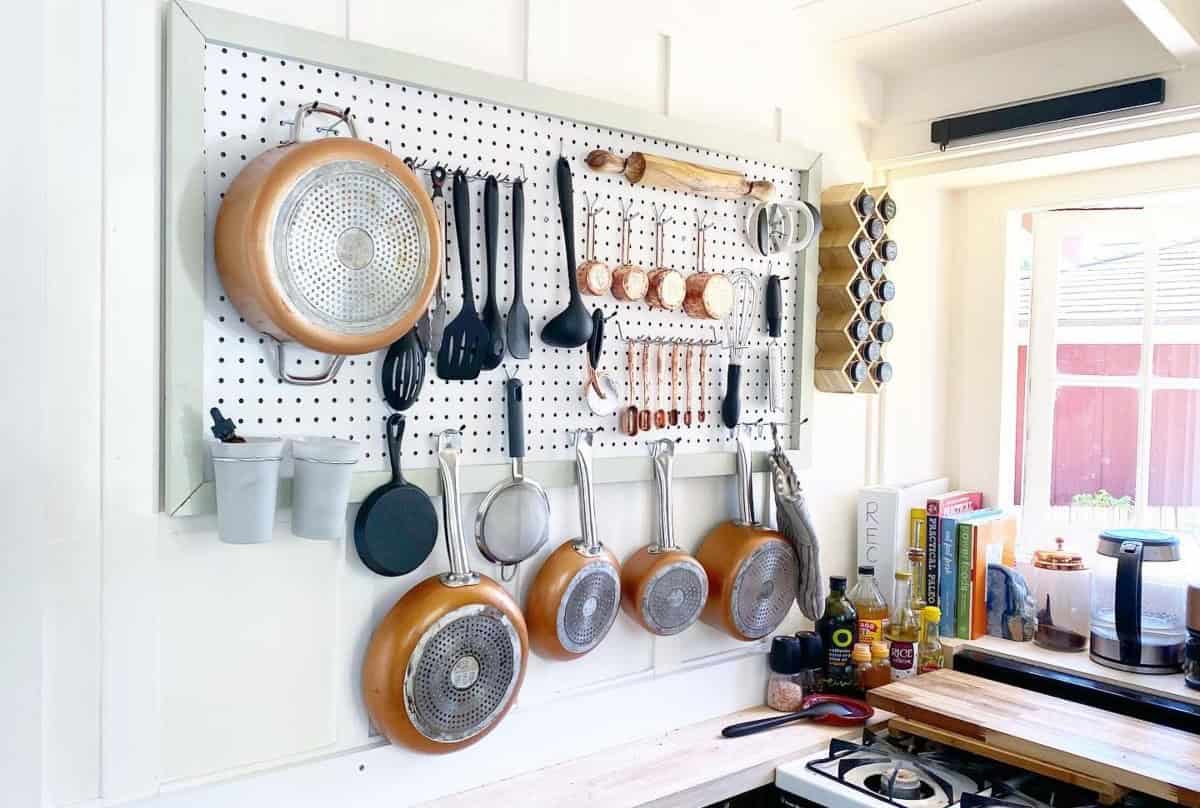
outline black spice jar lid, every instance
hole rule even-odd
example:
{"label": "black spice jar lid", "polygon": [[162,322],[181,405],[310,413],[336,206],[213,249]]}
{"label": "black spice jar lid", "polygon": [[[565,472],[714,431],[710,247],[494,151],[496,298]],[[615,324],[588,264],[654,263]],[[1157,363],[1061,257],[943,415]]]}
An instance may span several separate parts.
{"label": "black spice jar lid", "polygon": [[825,662],[823,645],[820,635],[813,631],[797,631],[795,637],[800,645],[800,654],[802,662],[802,669],[811,669],[823,667]]}
{"label": "black spice jar lid", "polygon": [[769,666],[772,671],[781,674],[794,674],[805,669],[803,654],[803,645],[797,637],[786,635],[773,638],[768,658]]}

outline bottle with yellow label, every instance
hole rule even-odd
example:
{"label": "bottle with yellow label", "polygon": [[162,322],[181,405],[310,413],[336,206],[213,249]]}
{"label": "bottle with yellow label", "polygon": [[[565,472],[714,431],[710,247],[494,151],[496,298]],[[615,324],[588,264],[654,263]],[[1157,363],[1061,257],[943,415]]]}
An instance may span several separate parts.
{"label": "bottle with yellow label", "polygon": [[857,615],[858,642],[869,644],[883,639],[888,619],[888,605],[876,581],[873,566],[859,566],[856,584],[851,590],[848,595]]}

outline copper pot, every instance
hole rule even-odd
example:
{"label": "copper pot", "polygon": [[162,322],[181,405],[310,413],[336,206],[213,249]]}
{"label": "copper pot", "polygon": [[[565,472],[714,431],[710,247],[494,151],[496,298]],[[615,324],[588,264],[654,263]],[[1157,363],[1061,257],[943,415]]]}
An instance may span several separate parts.
{"label": "copper pot", "polygon": [[607,264],[595,258],[594,251],[595,216],[599,211],[593,208],[588,198],[585,219],[585,251],[584,260],[576,267],[576,277],[582,294],[597,296],[606,294],[613,285],[613,274]]}
{"label": "copper pot", "polygon": [[448,753],[476,742],[497,726],[514,702],[523,682],[528,656],[528,635],[525,621],[517,604],[496,581],[470,571],[461,528],[458,494],[458,459],[461,452],[461,434],[451,430],[439,436],[438,455],[444,498],[444,525],[451,572],[426,579],[402,596],[376,628],[367,650],[362,675],[363,696],[373,724],[391,741],[423,752]]}
{"label": "copper pot", "polygon": [[[237,175],[224,196],[215,225],[215,261],[225,292],[249,326],[281,343],[294,341],[317,351],[337,356],[371,353],[392,343],[409,331],[428,307],[438,279],[441,237],[433,207],[419,180],[403,162],[386,150],[358,138],[347,110],[311,103],[297,111],[291,141],[260,154]],[[352,136],[302,140],[305,119],[314,112],[332,115],[343,121]],[[313,383],[325,379],[293,378],[284,380]]]}
{"label": "copper pot", "polygon": [[541,656],[563,660],[579,658],[597,646],[609,632],[619,611],[620,595],[620,567],[614,556],[598,539],[592,483],[592,430],[579,430],[576,434],[576,456],[582,537],[564,542],[543,563],[531,585],[525,602],[531,647]]}
{"label": "copper pot", "polygon": [[622,609],[648,631],[661,636],[675,635],[691,626],[699,616],[709,594],[706,571],[696,560],[677,546],[674,537],[671,492],[675,441],[663,438],[655,441],[650,445],[658,491],[659,512],[656,539],[647,547],[640,548],[621,567]]}
{"label": "copper pot", "polygon": [[747,441],[748,426],[737,428],[737,468],[739,520],[721,523],[707,534],[695,556],[707,572],[709,589],[707,602],[701,614],[702,621],[743,641],[759,639],[774,632],[787,615],[795,601],[798,581],[798,561],[791,543],[780,533],[755,522],[753,510],[750,451]]}
{"label": "copper pot", "polygon": [[620,249],[620,265],[613,271],[612,284],[612,293],[615,298],[626,301],[637,301],[645,298],[648,287],[648,276],[644,269],[631,263],[629,259],[629,246],[631,226],[630,206],[622,205]]}
{"label": "copper pot", "polygon": [[732,282],[722,274],[709,272],[705,268],[705,231],[707,227],[703,218],[699,218],[697,224],[697,259],[695,272],[686,279],[686,292],[682,306],[688,316],[701,319],[722,320],[732,311],[734,303],[734,291]]}
{"label": "copper pot", "polygon": [[685,280],[681,272],[663,265],[663,226],[666,222],[656,208],[655,221],[655,268],[648,273],[645,300],[652,307],[667,310],[678,310],[684,301],[686,292]]}

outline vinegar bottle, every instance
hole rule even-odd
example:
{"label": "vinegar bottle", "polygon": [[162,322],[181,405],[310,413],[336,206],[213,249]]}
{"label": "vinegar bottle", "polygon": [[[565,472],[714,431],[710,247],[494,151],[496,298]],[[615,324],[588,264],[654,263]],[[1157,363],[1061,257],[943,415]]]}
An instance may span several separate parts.
{"label": "vinegar bottle", "polygon": [[898,569],[895,573],[895,584],[893,600],[893,607],[885,635],[890,644],[889,657],[892,673],[892,681],[896,681],[916,675],[916,647],[919,640],[919,626],[916,614],[911,601],[912,595],[912,574],[910,565],[908,569]]}
{"label": "vinegar bottle", "polygon": [[882,639],[888,616],[888,605],[876,582],[873,566],[858,566],[858,578],[855,585],[848,595],[857,615],[858,642],[869,644]]}

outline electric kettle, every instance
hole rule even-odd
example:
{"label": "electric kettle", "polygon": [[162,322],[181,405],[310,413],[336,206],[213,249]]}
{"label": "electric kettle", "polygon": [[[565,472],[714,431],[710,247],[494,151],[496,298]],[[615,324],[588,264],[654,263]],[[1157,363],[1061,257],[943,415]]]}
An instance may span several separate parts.
{"label": "electric kettle", "polygon": [[1100,534],[1097,550],[1099,555],[1093,573],[1090,656],[1093,661],[1108,667],[1139,673],[1173,674],[1181,669],[1186,639],[1186,574],[1177,537],[1156,530],[1118,529]]}

